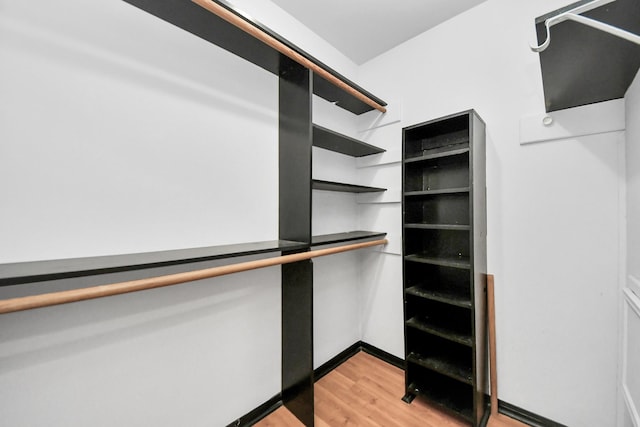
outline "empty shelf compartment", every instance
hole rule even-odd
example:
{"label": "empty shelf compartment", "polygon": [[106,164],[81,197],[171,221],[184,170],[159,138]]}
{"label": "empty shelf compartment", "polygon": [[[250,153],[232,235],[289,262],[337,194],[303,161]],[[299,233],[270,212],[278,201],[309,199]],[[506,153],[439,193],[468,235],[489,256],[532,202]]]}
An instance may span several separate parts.
{"label": "empty shelf compartment", "polygon": [[449,341],[437,336],[427,334],[415,329],[408,328],[406,332],[407,334],[408,351],[407,362],[415,364],[457,380],[468,384],[472,384],[473,375],[472,364],[472,348],[468,346]]}
{"label": "empty shelf compartment", "polygon": [[428,155],[467,148],[469,147],[469,118],[467,114],[442,120],[429,124],[420,124],[406,129],[404,142],[405,158],[408,159]]}
{"label": "empty shelf compartment", "polygon": [[407,391],[416,395],[421,396],[431,403],[440,408],[450,412],[469,421],[473,420],[473,391],[470,385],[458,382],[454,380],[416,365],[408,366],[408,376],[410,379],[410,384]]}
{"label": "empty shelf compartment", "polygon": [[438,336],[445,339],[468,346],[472,345],[472,314],[470,310],[463,308],[453,306],[436,301],[413,296],[409,294],[405,306],[406,315],[408,319],[406,323],[407,327],[413,328],[423,332]]}
{"label": "empty shelf compartment", "polygon": [[430,263],[461,268],[469,268],[470,264],[470,232],[462,230],[439,230],[418,229],[410,231],[412,233],[405,233],[405,254],[407,254],[407,259],[419,262]]}
{"label": "empty shelf compartment", "polygon": [[429,224],[452,225],[470,225],[470,217],[469,192],[460,192],[462,193],[425,195],[418,197],[413,197],[405,198],[404,209],[404,222],[408,224]]}
{"label": "empty shelf compartment", "polygon": [[470,183],[469,176],[469,157],[467,152],[453,156],[436,158],[422,162],[411,163],[405,164],[404,175],[404,184],[405,192],[453,189],[469,187]]}
{"label": "empty shelf compartment", "polygon": [[430,264],[404,261],[404,269],[405,281],[407,287],[405,293],[418,297],[441,302],[465,308],[471,308],[471,294],[470,290],[471,278],[471,274],[469,270],[448,267]]}

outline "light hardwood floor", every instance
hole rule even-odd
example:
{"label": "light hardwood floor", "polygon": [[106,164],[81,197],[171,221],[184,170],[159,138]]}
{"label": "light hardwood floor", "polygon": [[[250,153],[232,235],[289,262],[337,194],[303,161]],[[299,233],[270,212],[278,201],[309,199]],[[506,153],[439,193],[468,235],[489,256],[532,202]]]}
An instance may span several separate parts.
{"label": "light hardwood floor", "polygon": [[[469,424],[442,412],[436,408],[417,398],[410,405],[405,403],[401,399],[404,393],[404,371],[386,363],[364,352],[360,352],[315,383],[315,427],[360,426],[385,427],[468,427]],[[303,425],[286,409],[282,407],[258,423],[255,427],[299,427]]]}

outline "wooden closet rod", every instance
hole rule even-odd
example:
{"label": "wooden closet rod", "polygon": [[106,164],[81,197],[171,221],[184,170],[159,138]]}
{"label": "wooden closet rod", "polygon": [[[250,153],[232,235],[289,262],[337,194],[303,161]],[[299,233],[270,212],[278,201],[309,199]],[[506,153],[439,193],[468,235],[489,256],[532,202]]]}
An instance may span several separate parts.
{"label": "wooden closet rod", "polygon": [[368,105],[384,113],[386,112],[386,108],[330,73],[315,63],[261,30],[212,0],[191,0],[195,3],[264,43],[303,66],[311,70],[326,80],[357,98]]}
{"label": "wooden closet rod", "polygon": [[84,288],[2,300],[0,300],[0,314],[8,313],[74,302],[110,296],[168,286],[255,269],[300,261],[322,256],[374,246],[388,244],[386,239],[377,240],[287,255],[228,265],[162,276]]}

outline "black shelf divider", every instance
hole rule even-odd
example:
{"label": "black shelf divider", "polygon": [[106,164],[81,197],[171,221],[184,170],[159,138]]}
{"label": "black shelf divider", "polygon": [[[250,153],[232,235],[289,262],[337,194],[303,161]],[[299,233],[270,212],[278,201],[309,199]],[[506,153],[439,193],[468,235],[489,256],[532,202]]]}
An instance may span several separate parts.
{"label": "black shelf divider", "polygon": [[435,290],[424,288],[420,286],[413,286],[404,290],[408,295],[412,295],[418,297],[440,302],[468,309],[472,308],[472,304],[470,298],[453,292],[439,289]]}
{"label": "black shelf divider", "polygon": [[237,244],[142,253],[50,260],[0,264],[0,286],[14,285],[44,281],[112,273],[191,263],[201,262],[257,254],[298,250],[308,247],[307,243],[285,240],[266,241]]}
{"label": "black shelf divider", "polygon": [[312,236],[311,246],[316,246],[339,243],[349,242],[367,239],[382,238],[387,234],[383,232],[361,231],[352,231],[350,232],[337,233],[329,234]]}
{"label": "black shelf divider", "polygon": [[435,257],[423,256],[419,254],[406,255],[404,260],[412,262],[417,262],[434,265],[457,268],[462,269],[469,269],[471,265],[469,258],[453,258]]}
{"label": "black shelf divider", "polygon": [[361,157],[385,152],[386,150],[369,144],[331,130],[315,124],[313,126],[313,145],[317,147],[343,154],[355,157]]}
{"label": "black shelf divider", "polygon": [[470,187],[461,187],[459,188],[452,188],[432,190],[416,191],[411,191],[403,193],[407,197],[415,197],[437,195],[444,194],[448,194],[467,193],[470,191]]}
{"label": "black shelf divider", "polygon": [[404,163],[409,163],[420,162],[440,158],[448,157],[466,153],[470,151],[468,147],[464,147],[466,148],[461,148],[444,151],[439,152],[430,154],[426,154],[419,157],[415,157],[406,159]]}
{"label": "black shelf divider", "polygon": [[[312,195],[311,191],[312,139],[311,123],[312,119],[312,72],[286,57],[281,57],[279,81],[279,238],[310,243],[311,239],[311,209]],[[283,405],[307,427],[314,426],[313,329],[313,264],[310,259],[281,265],[281,296],[282,308],[281,331],[281,383]],[[286,253],[308,251],[308,247]]]}
{"label": "black shelf divider", "polygon": [[471,229],[471,225],[453,224],[438,224],[406,223],[405,228],[417,229],[436,230],[458,230],[462,231]]}
{"label": "black shelf divider", "polygon": [[428,356],[412,352],[407,357],[407,362],[416,364],[454,379],[461,382],[471,385],[472,383],[472,371],[471,367],[462,366],[454,363],[445,357],[439,356]]}
{"label": "black shelf divider", "polygon": [[383,192],[387,189],[381,188],[364,186],[342,183],[329,181],[319,180],[314,179],[312,182],[312,188],[316,190],[333,191],[338,192],[361,193]]}
{"label": "black shelf divider", "polygon": [[424,332],[461,344],[468,346],[472,346],[472,338],[469,334],[465,334],[448,327],[436,324],[426,319],[422,319],[417,317],[413,317],[406,321],[406,325]]}
{"label": "black shelf divider", "polygon": [[[186,0],[124,0],[127,2],[147,12],[230,52],[278,76],[280,69],[282,56],[279,52],[219,17],[190,1]],[[383,106],[387,105],[384,101],[376,97],[342,75],[260,23],[246,16],[229,4],[220,0],[212,0],[258,29],[271,36],[291,49],[306,58],[379,104]],[[313,87],[313,93],[355,114],[361,114],[374,109],[359,99],[341,89],[314,73],[312,77]]]}

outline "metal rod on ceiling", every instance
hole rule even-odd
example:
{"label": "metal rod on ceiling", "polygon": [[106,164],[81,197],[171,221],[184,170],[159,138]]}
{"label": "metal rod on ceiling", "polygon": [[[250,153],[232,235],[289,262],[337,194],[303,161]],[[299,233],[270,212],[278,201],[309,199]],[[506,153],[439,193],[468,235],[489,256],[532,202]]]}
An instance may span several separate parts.
{"label": "metal rod on ceiling", "polygon": [[617,0],[595,0],[559,14],[550,18],[545,21],[546,35],[545,41],[539,45],[530,45],[531,50],[535,52],[541,52],[548,48],[551,42],[550,28],[555,25],[565,21],[570,20],[592,27],[634,43],[640,45],[640,36],[616,27],[581,15],[583,13],[612,2]]}

